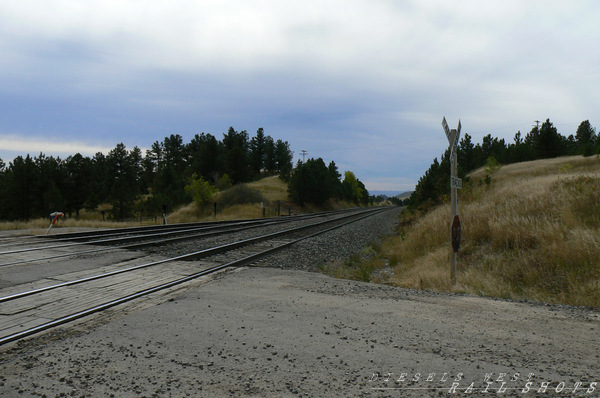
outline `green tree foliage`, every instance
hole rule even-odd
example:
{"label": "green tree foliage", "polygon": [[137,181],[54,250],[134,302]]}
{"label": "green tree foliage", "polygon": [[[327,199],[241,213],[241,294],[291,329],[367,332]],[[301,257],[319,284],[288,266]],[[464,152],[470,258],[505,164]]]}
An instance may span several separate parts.
{"label": "green tree foliage", "polygon": [[199,209],[202,213],[208,204],[212,203],[214,195],[217,191],[217,189],[207,181],[203,178],[196,175],[193,175],[189,180],[188,184],[184,187],[186,192],[192,199],[196,204]]}
{"label": "green tree foliage", "polygon": [[[277,169],[277,163],[275,155],[275,143],[272,137],[268,136],[265,139],[265,151],[264,166],[268,174],[274,174]],[[290,161],[290,168],[292,165]]]}
{"label": "green tree foliage", "polygon": [[328,167],[328,185],[330,188],[332,197],[338,199],[342,199],[343,195],[341,179],[341,175],[338,170],[338,168],[334,161],[331,161]]}
{"label": "green tree foliage", "polygon": [[7,189],[4,191],[9,194],[4,197],[4,204],[7,208],[5,212],[10,219],[28,219],[34,216],[42,216],[42,212],[37,205],[35,189],[40,173],[31,157],[28,154],[25,158],[18,156],[10,163],[6,172],[5,180]]}
{"label": "green tree foliage", "polygon": [[134,200],[138,194],[134,163],[134,159],[130,152],[128,152],[124,144],[120,142],[114,149],[110,151],[107,157],[108,173],[112,178],[109,181],[109,199],[113,206],[111,213],[112,217],[119,220],[132,216]]}
{"label": "green tree foliage", "polygon": [[237,132],[233,127],[230,127],[226,135],[224,133],[223,142],[223,146],[224,172],[228,174],[234,183],[241,182],[245,182],[250,180],[249,155],[248,150],[249,146],[248,135],[246,131]]}
{"label": "green tree foliage", "polygon": [[589,120],[585,120],[578,126],[575,137],[578,145],[582,146],[590,144],[594,144],[596,140],[596,132],[594,128],[590,124]]}
{"label": "green tree foliage", "polygon": [[563,150],[564,137],[560,136],[557,130],[550,121],[548,118],[542,125],[537,139],[537,149],[539,158],[553,158],[565,154]]}
{"label": "green tree foliage", "polygon": [[332,197],[333,194],[330,183],[330,173],[322,158],[315,159],[311,158],[304,163],[299,161],[294,171],[292,172],[289,184],[289,194],[293,201],[303,206],[307,203],[311,203],[319,205],[322,204]]}
{"label": "green tree foliage", "polygon": [[575,146],[578,147],[577,152],[586,156],[592,155],[595,151],[596,142],[597,138],[595,129],[590,124],[589,120],[585,120],[578,126],[575,137]]}
{"label": "green tree foliage", "polygon": [[153,194],[162,198],[163,203],[170,207],[183,202],[185,199],[185,173],[187,165],[186,151],[181,136],[177,134],[166,137],[162,143],[153,145],[153,150],[157,155],[158,160],[156,176],[153,186]]}
{"label": "green tree foliage", "polygon": [[78,153],[73,156],[69,156],[65,161],[66,177],[66,186],[65,190],[66,206],[65,211],[70,212],[74,211],[78,217],[80,209],[85,207],[86,202],[92,193],[92,178],[93,168],[92,161]]}
{"label": "green tree foliage", "polygon": [[255,176],[259,176],[262,172],[265,167],[266,151],[266,139],[263,128],[259,128],[255,136],[250,141],[249,146],[250,152],[249,154],[250,164],[252,171]]}
{"label": "green tree foliage", "polygon": [[282,140],[275,140],[266,134],[262,128],[257,131],[257,136],[250,139],[245,131],[238,132],[232,126],[221,142],[209,133],[198,134],[186,145],[180,135],[172,134],[161,142],[155,141],[144,155],[137,146],[130,151],[121,142],[108,155],[98,152],[91,158],[76,154],[63,160],[42,154],[34,158],[18,156],[7,166],[0,160],[0,213],[0,219],[28,219],[32,217],[45,217],[53,211],[60,210],[77,216],[82,208],[94,211],[100,203],[113,203],[112,217],[116,219],[128,218],[139,212],[149,216],[160,214],[164,204],[171,208],[188,200],[185,188],[187,182],[194,175],[225,189],[233,184],[246,181],[266,175],[280,174],[287,177],[291,174],[293,154],[288,143]]}
{"label": "green tree foliage", "polygon": [[217,139],[217,138],[210,134],[201,133],[200,135],[196,134],[187,147],[191,172],[208,179],[212,178],[214,183],[215,175],[222,171],[222,154],[223,150],[222,145]]}
{"label": "green tree foliage", "polygon": [[350,171],[346,171],[344,174],[344,179],[342,182],[342,188],[345,200],[351,201],[358,204],[362,201],[363,195],[363,190],[359,182],[354,173]]}
{"label": "green tree foliage", "polygon": [[276,170],[284,180],[288,180],[290,177],[292,166],[293,153],[290,149],[289,142],[278,139],[275,144],[274,153],[275,162],[276,166]]}

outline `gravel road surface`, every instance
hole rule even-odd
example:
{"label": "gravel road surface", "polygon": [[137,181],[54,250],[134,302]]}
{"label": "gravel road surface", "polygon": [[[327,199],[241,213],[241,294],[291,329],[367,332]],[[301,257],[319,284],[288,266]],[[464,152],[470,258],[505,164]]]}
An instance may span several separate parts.
{"label": "gravel road surface", "polygon": [[[0,396],[112,396],[116,397],[157,396],[351,397],[458,396],[480,396],[486,386],[493,395],[512,396],[598,396],[600,349],[598,343],[600,320],[598,312],[573,308],[536,305],[464,296],[433,294],[351,281],[338,280],[313,272],[256,267],[224,273],[209,282],[180,293],[167,301],[128,313],[117,311],[102,315],[93,322],[59,330],[1,351]],[[474,393],[464,392],[472,385]]]}

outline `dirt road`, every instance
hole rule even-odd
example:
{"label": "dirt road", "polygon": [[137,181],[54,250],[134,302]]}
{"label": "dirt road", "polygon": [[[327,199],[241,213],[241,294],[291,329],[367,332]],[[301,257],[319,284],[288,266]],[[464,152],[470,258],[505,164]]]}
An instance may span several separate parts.
{"label": "dirt road", "polygon": [[245,268],[223,274],[206,283],[190,287],[169,299],[165,296],[153,299],[142,310],[118,309],[93,320],[16,345],[1,348],[0,396],[112,396],[117,397],[158,396],[353,397],[460,396],[600,396],[600,312],[566,307],[555,307],[472,297],[432,294],[358,282],[333,279],[317,273],[269,268]]}

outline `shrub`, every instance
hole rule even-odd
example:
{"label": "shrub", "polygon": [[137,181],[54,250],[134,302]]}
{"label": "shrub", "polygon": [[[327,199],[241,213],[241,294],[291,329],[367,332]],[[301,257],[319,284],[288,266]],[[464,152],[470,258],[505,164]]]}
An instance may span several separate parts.
{"label": "shrub", "polygon": [[244,184],[239,184],[221,192],[218,197],[218,201],[221,207],[228,207],[236,205],[256,203],[265,202],[265,200],[261,193],[258,190],[251,188]]}

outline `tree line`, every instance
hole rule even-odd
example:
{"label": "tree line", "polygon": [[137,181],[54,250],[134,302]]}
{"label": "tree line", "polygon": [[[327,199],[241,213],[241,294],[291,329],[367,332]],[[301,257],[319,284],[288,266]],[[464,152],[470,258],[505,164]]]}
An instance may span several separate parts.
{"label": "tree line", "polygon": [[365,186],[355,175],[352,171],[345,171],[343,181],[336,165],[332,160],[327,167],[322,158],[315,159],[311,158],[305,162],[299,161],[293,171],[291,177],[289,184],[289,190],[290,198],[296,203],[302,206],[306,203],[321,205],[330,199],[344,200],[359,205],[368,205],[371,199],[368,191]]}
{"label": "tree line", "polygon": [[155,141],[144,155],[138,147],[128,150],[124,144],[120,143],[106,155],[100,152],[89,158],[78,153],[63,159],[46,155],[17,157],[7,165],[0,158],[0,219],[11,220],[25,220],[37,217],[44,217],[57,210],[76,215],[83,209],[94,210],[102,203],[111,203],[112,209],[108,211],[111,218],[121,220],[137,214],[150,216],[160,214],[164,206],[170,208],[190,200],[186,187],[192,180],[201,178],[218,187],[254,180],[263,176],[280,174],[284,179],[289,179],[292,171],[293,154],[287,141],[275,140],[260,128],[251,139],[245,130],[238,132],[232,126],[220,141],[209,133],[196,134],[187,145],[179,134],[172,134],[161,142]]}
{"label": "tree line", "polygon": [[[490,133],[484,137],[481,144],[474,145],[470,134],[465,134],[457,147],[458,163],[458,174],[462,179],[469,172],[487,164],[492,165],[507,164],[570,155],[580,155],[589,156],[600,153],[600,138],[588,120],[581,122],[575,133],[566,137],[560,134],[550,120],[546,120],[540,127],[536,125],[524,138],[519,130],[515,135],[512,143],[508,143],[503,139],[493,138]],[[450,150],[446,149],[439,162],[435,157],[431,166],[419,180],[416,186],[415,191],[410,197],[409,204],[412,208],[427,208],[442,202],[450,190]]]}

